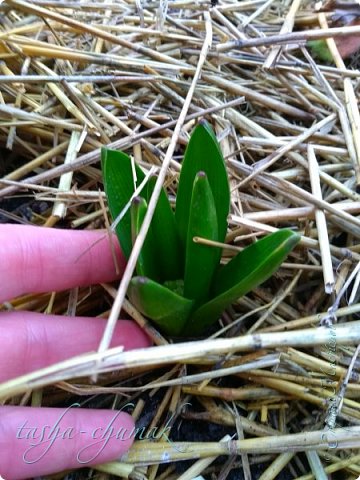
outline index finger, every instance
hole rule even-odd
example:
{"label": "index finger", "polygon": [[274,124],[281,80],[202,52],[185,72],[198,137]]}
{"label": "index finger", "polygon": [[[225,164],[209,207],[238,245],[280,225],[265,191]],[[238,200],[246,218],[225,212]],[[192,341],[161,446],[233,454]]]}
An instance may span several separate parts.
{"label": "index finger", "polygon": [[2,281],[0,285],[0,302],[24,294],[63,290],[77,286],[84,286],[113,280],[122,275],[125,265],[125,260],[118,243],[114,235],[114,249],[120,272],[117,275],[107,234],[103,231],[83,231],[54,229],[34,226],[14,225],[0,225],[0,277]]}

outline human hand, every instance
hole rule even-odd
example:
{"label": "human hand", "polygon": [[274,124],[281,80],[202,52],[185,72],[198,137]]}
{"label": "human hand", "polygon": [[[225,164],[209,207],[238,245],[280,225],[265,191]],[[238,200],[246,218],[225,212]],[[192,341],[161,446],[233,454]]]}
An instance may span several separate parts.
{"label": "human hand", "polygon": [[[111,410],[48,408],[39,408],[16,406],[0,406],[0,475],[6,480],[27,478],[102,463],[119,457],[130,448],[133,440],[131,433],[135,423],[128,414]],[[0,303],[22,294],[64,290],[70,288],[111,281],[120,276],[126,263],[118,245],[114,242],[116,255],[120,269],[120,275],[116,275],[108,239],[100,232],[60,230],[29,226],[0,225]],[[106,319],[49,315],[32,312],[8,311],[0,313],[0,383],[4,381],[83,353],[96,350],[104,330]],[[150,345],[149,340],[140,328],[132,321],[118,321],[110,346],[123,345],[125,349],[141,348]],[[119,440],[114,437],[121,430],[123,434]],[[114,436],[107,440],[111,432]]]}

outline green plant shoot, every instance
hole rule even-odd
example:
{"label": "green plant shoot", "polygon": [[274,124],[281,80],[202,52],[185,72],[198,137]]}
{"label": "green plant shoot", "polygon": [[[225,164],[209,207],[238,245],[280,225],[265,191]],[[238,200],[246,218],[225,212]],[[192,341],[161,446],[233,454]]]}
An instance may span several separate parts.
{"label": "green plant shoot", "polygon": [[[243,250],[224,266],[220,265],[221,249],[196,241],[200,238],[223,243],[227,232],[227,218],[230,207],[230,192],[225,162],[217,139],[209,124],[202,120],[194,130],[189,141],[182,164],[174,213],[164,189],[161,192],[148,233],[138,259],[135,277],[131,280],[128,291],[129,298],[140,312],[152,320],[165,334],[177,336],[198,335],[218,320],[224,310],[232,303],[268,279],[278,268],[300,239],[299,235],[288,229],[280,230],[257,241]],[[135,165],[136,181],[134,185],[134,172],[130,157],[124,153],[104,148],[102,152],[102,166],[105,190],[111,215],[115,221],[121,215],[116,231],[122,250],[127,259],[141,227],[157,177],[151,177],[138,197],[132,198],[135,190],[145,177],[143,171]]]}

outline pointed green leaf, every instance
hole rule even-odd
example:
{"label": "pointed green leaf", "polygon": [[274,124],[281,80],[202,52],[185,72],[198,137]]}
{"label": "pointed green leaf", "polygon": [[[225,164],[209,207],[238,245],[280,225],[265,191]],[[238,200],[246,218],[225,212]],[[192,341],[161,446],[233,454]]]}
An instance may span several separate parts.
{"label": "pointed green leaf", "polygon": [[[109,209],[114,222],[128,203],[135,190],[134,185],[134,177],[130,157],[123,152],[104,148],[101,151],[102,168],[105,192],[107,196]],[[127,259],[130,255],[132,247],[130,208],[121,220],[117,225],[116,229],[116,233],[123,252]],[[135,169],[137,178],[137,185],[139,185],[145,176],[141,169],[135,165]]]}
{"label": "pointed green leaf", "polygon": [[269,278],[278,268],[289,253],[300,240],[300,236],[288,229],[283,229],[267,236],[248,247],[243,250],[226,265],[219,270],[214,278],[213,291],[214,298],[194,312],[185,328],[186,333],[197,334],[216,321],[227,306],[259,285]]}
{"label": "pointed green leaf", "polygon": [[[159,280],[158,270],[154,253],[154,241],[152,229],[149,229],[138,258],[136,269],[139,276],[147,276],[155,280]],[[138,196],[133,199],[130,209],[132,243],[134,244],[143,222],[147,209],[147,204],[144,198]]]}
{"label": "pointed green leaf", "polygon": [[129,285],[128,293],[130,300],[141,313],[155,322],[165,334],[178,336],[183,329],[192,309],[194,302],[183,297],[177,294],[165,287],[145,277],[134,277],[131,281]]}
{"label": "pointed green leaf", "polygon": [[209,124],[205,121],[201,121],[196,127],[192,134],[186,150],[181,170],[177,194],[175,215],[182,244],[186,245],[189,218],[190,214],[190,195],[195,177],[198,172],[203,171],[206,173],[214,198],[219,230],[219,241],[223,241],[225,237],[227,229],[227,216],[229,212],[230,200],[230,195],[229,186],[225,163],[223,157],[218,141]]}
{"label": "pointed green leaf", "polygon": [[[155,279],[161,278],[162,281],[173,280],[183,277],[183,255],[174,216],[165,191],[162,189],[154,214],[148,234],[153,237],[152,247],[154,251],[153,255],[157,263]],[[102,165],[104,184],[111,215],[114,221],[127,205],[134,192],[133,166],[130,157],[123,152],[103,148],[102,153]],[[130,208],[117,225],[116,232],[123,252],[127,259],[130,255],[132,246]],[[141,195],[148,203],[152,193],[156,179],[151,177],[141,193]],[[136,187],[144,180],[145,176],[142,170],[135,163],[135,169],[137,180]]]}
{"label": "pointed green leaf", "polygon": [[[183,278],[183,251],[177,229],[174,214],[165,191],[162,189],[161,193],[156,206],[151,227],[153,237],[156,242],[156,260],[158,264],[158,269],[161,273],[161,277],[163,281],[168,280],[174,280]],[[147,186],[147,197],[149,203],[157,178],[156,176],[151,176]]]}
{"label": "pointed green leaf", "polygon": [[184,279],[184,296],[195,300],[196,305],[203,303],[209,299],[210,289],[215,269],[218,265],[219,255],[219,249],[217,248],[194,242],[194,237],[201,237],[210,240],[218,241],[218,227],[214,199],[207,176],[204,172],[199,172],[195,178],[191,198],[189,223],[186,246],[185,274]]}

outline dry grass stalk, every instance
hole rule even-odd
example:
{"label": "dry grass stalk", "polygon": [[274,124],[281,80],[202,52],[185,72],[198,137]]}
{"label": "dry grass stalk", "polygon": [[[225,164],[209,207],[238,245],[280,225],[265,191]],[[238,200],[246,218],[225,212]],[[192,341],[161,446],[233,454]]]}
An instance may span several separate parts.
{"label": "dry grass stalk", "polygon": [[[330,248],[329,243],[327,225],[325,215],[323,211],[317,209],[315,212],[315,217],[318,234],[322,262],[325,291],[327,294],[331,294],[335,283],[334,279]],[[313,195],[319,199],[322,199],[321,186],[319,176],[319,169],[314,150],[310,144],[308,147],[308,154],[309,172]]]}
{"label": "dry grass stalk", "polygon": [[[67,163],[71,163],[76,157],[79,145],[80,136],[80,132],[72,132],[66,156],[64,162]],[[71,187],[73,173],[72,172],[68,172],[60,177],[59,185],[58,190],[60,191],[69,190]],[[63,218],[66,214],[66,203],[59,201],[55,201],[52,212],[53,217]]]}
{"label": "dry grass stalk", "polygon": [[[144,442],[136,442],[130,452],[122,457],[122,461],[139,465],[147,464],[149,462],[154,463],[160,462],[164,458],[174,461],[189,459],[193,460],[210,456],[221,455],[229,455],[240,452],[253,453],[259,453],[266,450],[272,453],[282,453],[286,451],[305,451],[318,449],[325,450],[329,448],[329,443],[323,430],[297,434],[283,435],[250,439],[231,441],[224,445],[221,442],[217,443],[199,443],[191,444],[191,442],[160,442],[156,443]],[[333,446],[333,450],[339,449],[343,446],[356,449],[359,447],[359,427],[350,427],[346,433],[341,429],[335,429],[333,434],[337,437],[338,444]]]}
{"label": "dry grass stalk", "polygon": [[272,480],[276,479],[276,477],[284,468],[290,461],[294,456],[294,452],[287,452],[285,453],[281,453],[270,465],[262,474],[259,478],[259,480]]}
{"label": "dry grass stalk", "polygon": [[[218,355],[223,355],[227,352],[248,351],[264,348],[316,345],[323,345],[332,339],[333,334],[326,326],[315,329],[311,329],[294,332],[257,334],[226,339],[211,340],[178,344],[172,344],[149,348],[144,350],[123,352],[123,347],[115,347],[104,352],[92,353],[74,358],[26,375],[17,379],[8,381],[0,385],[0,394],[2,398],[21,393],[30,388],[36,388],[76,376],[87,376],[95,372],[100,373],[120,369],[128,369],[140,366],[148,367],[164,365],[175,362],[197,363],[204,356],[208,359],[220,360]],[[336,337],[338,344],[357,344],[360,340],[359,322],[353,322],[346,325],[335,326]],[[101,367],[96,370],[99,360],[101,360]]]}
{"label": "dry grass stalk", "polygon": [[[301,0],[294,0],[292,3],[290,8],[286,16],[283,24],[279,32],[280,36],[281,35],[291,32],[293,28],[295,20],[295,16],[301,4]],[[266,69],[272,68],[280,55],[282,48],[281,46],[273,46],[270,50],[266,59],[263,66]]]}
{"label": "dry grass stalk", "polygon": [[[206,2],[170,1],[166,12],[155,3],[34,0],[31,4],[20,0],[5,0],[0,6],[0,145],[5,156],[0,160],[0,218],[53,227],[61,210],[62,222],[67,227],[92,229],[106,227],[106,205],[98,162],[102,144],[128,151],[147,173],[157,168],[174,204],[183,152],[196,121],[204,116],[212,122],[226,157],[232,193],[228,235],[223,248],[223,262],[267,232],[288,226],[302,234],[302,241],[272,279],[231,306],[209,339],[179,343],[163,337],[124,297],[144,232],[135,250],[120,291],[110,285],[25,296],[3,303],[1,310],[27,310],[67,314],[108,316],[114,298],[109,328],[99,354],[91,352],[0,385],[0,398],[11,403],[62,406],[70,393],[86,401],[91,395],[100,402],[115,395],[117,405],[130,398],[135,405],[133,414],[140,422],[148,418],[148,428],[165,426],[168,418],[174,415],[172,427],[182,442],[171,444],[160,438],[151,443],[137,442],[125,462],[114,462],[97,467],[99,472],[141,480],[172,480],[199,475],[227,480],[233,474],[250,478],[255,462],[263,461],[260,478],[325,478],[333,472],[357,477],[360,473],[357,461],[360,388],[356,345],[360,342],[357,318],[360,250],[359,193],[359,113],[355,94],[360,73],[342,60],[329,39],[336,66],[320,64],[304,44],[307,39],[358,34],[359,27],[328,28],[329,15],[315,13],[306,2],[248,1],[236,3],[226,0],[211,9]],[[156,347],[134,353],[106,347],[121,306],[148,334]],[[322,436],[336,418],[338,450],[330,449]],[[186,429],[193,430],[213,432],[209,445],[186,435]],[[32,214],[6,207],[14,194]],[[177,470],[177,461],[187,458],[195,462],[182,476]],[[326,284],[333,285],[338,297],[334,300],[324,292],[323,271]],[[236,435],[238,442],[218,443],[225,434]],[[335,390],[337,406],[334,416],[329,408]],[[223,453],[229,457],[222,465],[215,458]],[[99,375],[96,385],[88,379],[93,373]],[[154,401],[159,407],[157,415],[151,410]],[[336,332],[336,347],[329,349]],[[328,327],[318,328],[319,322],[328,322]],[[171,460],[167,467],[162,464],[166,456]],[[340,325],[330,326],[335,317]],[[307,460],[297,452],[307,452]]]}
{"label": "dry grass stalk", "polygon": [[256,39],[240,40],[221,44],[216,48],[220,52],[227,51],[236,48],[245,48],[279,44],[289,44],[296,43],[307,40],[322,39],[354,35],[360,33],[360,26],[348,26],[346,27],[331,28],[320,30],[308,30],[301,32],[297,32],[285,34],[280,34]]}

